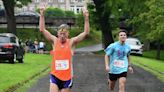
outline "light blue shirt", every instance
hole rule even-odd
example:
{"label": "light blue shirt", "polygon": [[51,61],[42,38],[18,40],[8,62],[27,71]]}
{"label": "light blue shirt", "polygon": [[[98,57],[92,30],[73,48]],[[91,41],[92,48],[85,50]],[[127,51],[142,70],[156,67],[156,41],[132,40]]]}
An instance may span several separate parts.
{"label": "light blue shirt", "polygon": [[131,50],[129,45],[126,43],[122,45],[121,46],[120,42],[117,41],[117,42],[110,44],[105,50],[106,54],[110,57],[110,64],[109,62],[110,71],[109,73],[115,74],[119,74],[125,72],[129,71],[128,70],[128,55],[129,55]]}

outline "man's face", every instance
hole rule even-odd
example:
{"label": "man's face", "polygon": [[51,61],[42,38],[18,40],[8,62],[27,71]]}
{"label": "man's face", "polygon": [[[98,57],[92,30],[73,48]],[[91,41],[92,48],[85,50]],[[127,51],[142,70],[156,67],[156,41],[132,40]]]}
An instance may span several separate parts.
{"label": "man's face", "polygon": [[119,41],[124,42],[126,41],[127,36],[125,32],[120,32],[119,35]]}
{"label": "man's face", "polygon": [[58,37],[62,43],[65,43],[67,38],[68,38],[68,34],[69,35],[67,31],[59,31],[58,33]]}

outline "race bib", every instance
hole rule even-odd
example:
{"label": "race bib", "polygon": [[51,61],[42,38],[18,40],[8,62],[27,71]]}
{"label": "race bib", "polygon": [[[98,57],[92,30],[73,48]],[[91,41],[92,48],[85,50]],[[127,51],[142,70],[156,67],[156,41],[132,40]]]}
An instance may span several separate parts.
{"label": "race bib", "polygon": [[122,68],[125,67],[124,62],[123,60],[114,60],[114,66]]}
{"label": "race bib", "polygon": [[56,60],[55,62],[55,66],[56,70],[65,70],[69,69],[69,61],[67,60]]}

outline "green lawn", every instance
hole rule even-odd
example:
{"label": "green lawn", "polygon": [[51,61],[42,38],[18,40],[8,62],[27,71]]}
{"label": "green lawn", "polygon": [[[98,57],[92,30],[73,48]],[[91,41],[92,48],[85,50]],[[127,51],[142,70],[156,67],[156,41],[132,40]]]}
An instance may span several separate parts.
{"label": "green lawn", "polygon": [[160,60],[157,60],[143,57],[131,56],[132,60],[131,60],[133,64],[143,68],[144,69],[150,72],[156,76],[157,76],[157,78],[164,82],[164,66],[163,68],[164,64],[164,61]]}
{"label": "green lawn", "polygon": [[[101,32],[100,31],[92,30],[91,30],[90,34],[82,41],[81,42],[77,44],[76,48],[85,47],[85,46],[89,46],[101,43]],[[77,35],[81,33],[79,31],[79,33]],[[76,35],[75,34],[75,36],[76,36]]]}
{"label": "green lawn", "polygon": [[[143,57],[154,58],[155,60],[156,56],[156,52],[157,54],[156,50],[152,50],[148,51],[144,51],[143,53]],[[164,50],[161,50],[160,53],[160,59],[163,60],[164,60]]]}
{"label": "green lawn", "polygon": [[0,63],[0,76],[1,74],[0,79],[0,92],[3,92],[7,90],[15,85],[19,83],[21,83],[27,80],[28,79],[29,79],[33,76],[47,67],[48,67],[51,62],[51,56],[49,55],[33,54],[26,54],[25,57],[25,63],[22,64],[18,63],[13,64],[5,63]]}

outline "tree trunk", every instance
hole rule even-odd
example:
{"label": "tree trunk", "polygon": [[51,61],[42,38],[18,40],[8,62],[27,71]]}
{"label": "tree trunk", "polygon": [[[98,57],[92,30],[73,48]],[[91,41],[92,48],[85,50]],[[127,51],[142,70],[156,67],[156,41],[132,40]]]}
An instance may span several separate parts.
{"label": "tree trunk", "polygon": [[144,46],[143,50],[145,51],[149,51],[150,49],[150,41],[149,40],[145,40],[144,42]]}
{"label": "tree trunk", "polygon": [[100,26],[102,33],[102,39],[104,50],[109,44],[114,42],[112,35],[111,29],[112,29],[110,25],[109,18],[110,14],[111,14],[110,10],[106,10],[105,4],[106,2],[106,0],[93,0],[96,8],[96,17],[98,17],[100,25]]}
{"label": "tree trunk", "polygon": [[3,2],[3,4],[5,8],[7,21],[7,29],[9,33],[12,33],[16,35],[16,22],[14,14],[14,8],[15,4],[14,0],[2,0]]}
{"label": "tree trunk", "polygon": [[160,60],[160,40],[158,40],[157,43],[157,50],[156,59]]}
{"label": "tree trunk", "polygon": [[100,21],[101,28],[102,32],[102,40],[104,49],[108,47],[109,45],[110,44],[114,42],[113,39],[110,25],[107,20],[108,17],[104,17],[106,16],[103,17],[99,19]]}

